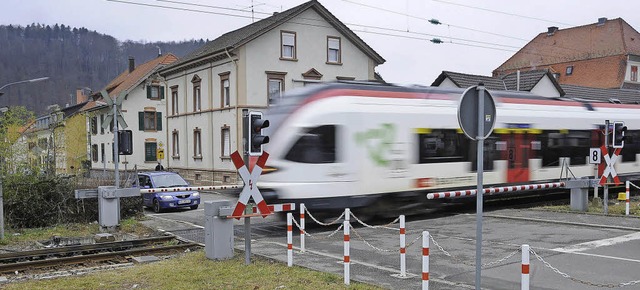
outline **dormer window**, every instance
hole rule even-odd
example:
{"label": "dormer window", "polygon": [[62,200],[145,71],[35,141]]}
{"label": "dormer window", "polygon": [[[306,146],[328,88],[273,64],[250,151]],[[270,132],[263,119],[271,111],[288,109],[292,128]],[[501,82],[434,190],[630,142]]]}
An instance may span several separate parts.
{"label": "dormer window", "polygon": [[296,36],[295,32],[281,31],[281,59],[291,60],[295,60],[296,58]]}
{"label": "dormer window", "polygon": [[566,69],[566,74],[567,76],[572,75],[573,70],[573,66],[567,66]]}
{"label": "dormer window", "polygon": [[638,81],[638,66],[636,66],[632,65],[631,68],[630,76],[630,80],[636,82]]}

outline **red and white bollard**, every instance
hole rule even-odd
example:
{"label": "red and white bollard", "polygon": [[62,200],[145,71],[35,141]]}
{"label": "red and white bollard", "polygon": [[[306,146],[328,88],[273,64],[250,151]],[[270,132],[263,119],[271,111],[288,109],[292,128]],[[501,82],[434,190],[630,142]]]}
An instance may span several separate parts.
{"label": "red and white bollard", "polygon": [[301,203],[300,206],[300,247],[302,252],[306,251],[305,250],[305,208],[304,203]]}
{"label": "red and white bollard", "polygon": [[423,231],[422,236],[422,289],[424,290],[428,290],[429,286],[429,238],[430,236],[428,231]]}
{"label": "red and white bollard", "polygon": [[292,235],[292,213],[287,213],[287,264],[290,268],[291,267],[293,263],[293,256]]}
{"label": "red and white bollard", "polygon": [[626,215],[628,216],[630,213],[630,182],[627,180],[625,184],[626,188],[625,189],[626,207]]}
{"label": "red and white bollard", "polygon": [[529,245],[523,244],[521,250],[522,248],[522,260],[521,273],[522,271],[521,278],[521,290],[528,290],[529,288],[529,282],[530,275],[529,277],[530,267]]}
{"label": "red and white bollard", "polygon": [[350,245],[349,246],[350,236],[350,226],[349,221],[344,221],[343,225],[344,229],[344,284],[349,286],[350,282],[350,255],[349,251]]}
{"label": "red and white bollard", "polygon": [[406,234],[405,225],[405,215],[401,215],[400,218],[400,277],[406,277],[406,241],[405,232]]}

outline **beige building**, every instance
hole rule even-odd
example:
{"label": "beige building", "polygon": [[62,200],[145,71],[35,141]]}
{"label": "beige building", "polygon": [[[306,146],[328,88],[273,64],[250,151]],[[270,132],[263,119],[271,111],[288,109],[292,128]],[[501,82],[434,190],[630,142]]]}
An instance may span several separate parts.
{"label": "beige building", "polygon": [[224,184],[237,182],[236,170],[230,158],[231,153],[243,150],[243,110],[254,111],[264,111],[275,99],[280,98],[285,91],[311,83],[344,80],[372,80],[376,78],[375,67],[386,61],[318,2],[314,0],[300,5],[221,36],[176,62],[159,71],[167,86],[167,144],[165,152],[167,167],[180,173],[195,184]]}

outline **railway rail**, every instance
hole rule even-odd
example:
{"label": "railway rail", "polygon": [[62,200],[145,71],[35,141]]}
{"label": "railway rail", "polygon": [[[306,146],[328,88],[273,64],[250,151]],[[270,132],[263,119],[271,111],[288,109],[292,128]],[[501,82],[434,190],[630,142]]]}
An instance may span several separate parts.
{"label": "railway rail", "polygon": [[69,246],[18,252],[0,254],[0,274],[17,273],[30,270],[45,269],[55,269],[66,266],[77,265],[83,265],[95,263],[106,262],[120,263],[127,262],[133,256],[172,252],[202,247],[196,243],[182,242],[171,236],[165,236],[161,237],[157,237],[133,240]]}

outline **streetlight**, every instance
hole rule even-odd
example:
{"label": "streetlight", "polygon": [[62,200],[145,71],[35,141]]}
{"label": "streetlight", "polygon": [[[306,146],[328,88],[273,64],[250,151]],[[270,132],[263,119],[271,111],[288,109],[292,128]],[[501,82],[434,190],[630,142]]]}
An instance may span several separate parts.
{"label": "streetlight", "polygon": [[[4,240],[4,217],[3,200],[2,181],[2,177],[0,174],[0,240]],[[0,97],[4,94],[1,90],[9,86],[24,83],[29,83],[47,80],[50,77],[39,77],[41,78],[36,78],[32,79],[19,81],[6,84],[1,87],[0,88]],[[7,110],[2,110],[3,113]]]}
{"label": "streetlight", "polygon": [[4,94],[1,90],[5,88],[6,87],[17,84],[24,83],[28,83],[42,81],[49,79],[49,77],[40,77],[42,78],[37,78],[33,79],[25,80],[9,83],[1,87],[0,86],[0,97],[3,93]]}

